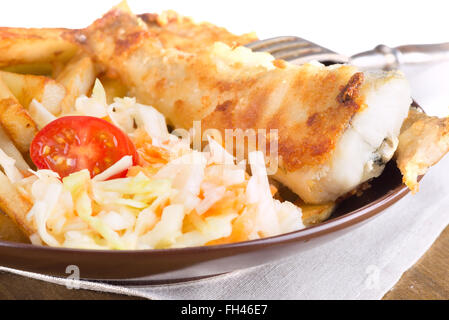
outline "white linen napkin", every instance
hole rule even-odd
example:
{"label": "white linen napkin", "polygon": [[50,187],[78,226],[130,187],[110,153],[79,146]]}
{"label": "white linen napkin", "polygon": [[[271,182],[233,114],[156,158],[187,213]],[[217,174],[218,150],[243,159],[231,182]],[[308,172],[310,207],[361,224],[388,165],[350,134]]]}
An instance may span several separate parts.
{"label": "white linen napkin", "polygon": [[311,250],[275,263],[211,278],[187,283],[138,287],[122,287],[82,281],[74,283],[69,280],[52,277],[0,267],[0,271],[5,271],[64,285],[77,285],[81,288],[139,296],[154,299],[380,299],[399,279],[404,271],[414,264],[430,246],[449,222],[449,156],[427,174],[421,182],[420,191],[416,196],[408,195],[393,206],[368,223],[342,237]]}
{"label": "white linen napkin", "polygon": [[[425,253],[449,222],[449,156],[446,156],[440,163],[431,169],[421,182],[419,194],[414,195],[410,194],[366,224],[339,238],[313,249],[288,258],[283,261],[215,277],[181,284],[159,285],[140,287],[123,287],[91,282],[70,280],[0,267],[0,271],[9,272],[62,285],[143,297],[153,299],[380,299],[400,279],[401,275]],[[425,92],[416,92],[420,88],[426,88],[430,86],[420,86],[419,82],[425,83],[431,79],[435,82],[449,84],[449,63],[426,69],[426,74],[433,70],[429,77],[411,77],[413,90],[420,98],[419,102],[429,114],[447,115],[447,107],[440,102],[447,102],[447,97],[436,97],[434,91],[428,100],[436,103],[427,105]]]}

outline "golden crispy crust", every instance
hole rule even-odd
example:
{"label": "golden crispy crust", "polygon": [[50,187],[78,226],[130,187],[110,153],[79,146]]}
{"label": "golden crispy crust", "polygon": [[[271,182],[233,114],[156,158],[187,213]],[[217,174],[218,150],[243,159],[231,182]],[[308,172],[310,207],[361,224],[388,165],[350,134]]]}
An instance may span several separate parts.
{"label": "golden crispy crust", "polygon": [[403,181],[415,194],[418,190],[418,176],[424,174],[428,168],[437,163],[449,150],[449,118],[430,117],[416,109],[411,109],[408,117],[403,124],[399,138],[399,144],[395,155],[398,167],[403,175]]}
{"label": "golden crispy crust", "polygon": [[307,204],[300,200],[294,203],[301,208],[302,212],[302,218],[303,222],[306,227],[312,226],[320,223],[328,219],[332,213],[336,206],[336,202],[331,202],[320,204]]}
{"label": "golden crispy crust", "polygon": [[[90,27],[97,35],[104,33],[114,34],[115,38],[108,38],[102,39],[98,44],[105,50],[104,55],[123,55],[132,51],[133,47],[140,43],[142,37],[148,37],[150,36],[146,28],[139,24],[139,21],[128,14],[119,14],[122,12],[118,9],[112,9],[104,15],[101,19],[97,19]],[[90,51],[88,46],[83,45],[87,42],[83,30],[68,30],[61,35],[66,40],[71,41],[83,46],[85,50]],[[126,26],[126,32],[122,32],[123,26]]]}
{"label": "golden crispy crust", "polygon": [[[346,66],[336,69],[330,69],[315,65],[296,66],[289,64],[278,67],[279,63],[275,63],[270,71],[260,66],[249,66],[244,63],[226,63],[223,70],[221,58],[214,52],[212,47],[204,47],[192,53],[164,47],[156,37],[131,14],[114,8],[102,18],[96,21],[88,28],[67,35],[89,52],[108,69],[114,68],[139,101],[155,106],[177,127],[191,128],[193,120],[202,120],[203,128],[215,128],[222,130],[235,128],[248,129],[279,129],[279,153],[285,169],[294,170],[304,166],[320,164],[328,160],[338,140],[360,108],[362,97],[358,96],[360,84],[364,81],[358,77],[351,79],[355,72],[354,67]],[[344,95],[344,100],[337,98]]]}
{"label": "golden crispy crust", "polygon": [[[330,154],[339,138],[346,128],[354,114],[359,110],[359,104],[338,101],[336,97],[340,95],[340,86],[348,81],[352,68],[339,72],[331,72],[323,70],[317,74],[314,67],[305,66],[294,70],[282,69],[276,69],[257,81],[253,79],[243,82],[228,85],[226,93],[232,92],[234,99],[225,100],[222,104],[218,104],[214,111],[205,117],[203,122],[206,127],[224,130],[228,128],[255,129],[277,129],[279,138],[278,145],[284,168],[289,171],[301,168],[306,165],[317,165],[323,163],[329,158]],[[278,88],[277,83],[282,82],[285,73],[287,77],[292,75],[291,86],[285,93],[276,111],[266,114],[271,107],[271,99]],[[243,108],[240,102],[241,93],[246,91],[248,103]]]}
{"label": "golden crispy crust", "polygon": [[14,96],[0,77],[0,123],[13,141],[17,148],[23,153],[28,152],[31,142],[38,130],[36,124],[29,114]]}
{"label": "golden crispy crust", "polygon": [[[149,13],[138,15],[146,24],[150,33],[160,41],[165,48],[175,48],[181,51],[188,52],[196,52],[202,47],[207,47],[218,41],[225,43],[232,47],[246,44],[258,40],[255,34],[251,33],[242,35],[234,35],[225,29],[206,22],[196,23],[190,18],[182,16],[173,11],[166,11],[161,14],[153,14]],[[200,42],[201,46],[197,46]]]}
{"label": "golden crispy crust", "polygon": [[356,72],[351,78],[348,82],[348,84],[342,89],[340,93],[337,97],[337,101],[347,106],[351,106],[355,103],[354,99],[358,97],[360,88],[364,82],[364,74],[361,72]]}
{"label": "golden crispy crust", "polygon": [[38,130],[36,125],[26,110],[20,105],[16,99],[10,98],[0,100],[0,122],[1,124],[14,142],[17,148],[23,153],[28,152],[31,142]]}

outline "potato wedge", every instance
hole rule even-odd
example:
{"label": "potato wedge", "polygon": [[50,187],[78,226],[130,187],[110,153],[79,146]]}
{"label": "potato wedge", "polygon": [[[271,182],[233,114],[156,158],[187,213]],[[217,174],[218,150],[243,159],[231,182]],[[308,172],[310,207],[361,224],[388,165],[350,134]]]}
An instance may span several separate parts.
{"label": "potato wedge", "polygon": [[96,73],[95,66],[90,57],[84,56],[77,56],[71,59],[56,79],[56,81],[64,86],[66,90],[66,95],[61,103],[61,109],[63,114],[72,112],[74,108],[75,99],[82,94],[88,95],[87,94],[94,84],[96,77]]}
{"label": "potato wedge", "polygon": [[31,101],[35,99],[41,103],[50,112],[55,115],[59,114],[61,110],[61,103],[65,96],[66,91],[63,85],[48,77],[42,76],[20,74],[2,71],[0,71],[0,75],[4,82],[8,87],[12,93],[18,100],[21,105],[28,109]]}
{"label": "potato wedge", "polygon": [[5,213],[23,230],[26,235],[30,236],[36,232],[35,226],[26,220],[26,216],[32,206],[32,204],[21,196],[14,185],[13,185],[4,173],[0,171],[0,210]]}
{"label": "potato wedge", "polygon": [[57,60],[62,61],[66,61],[73,57],[78,50],[77,46],[64,39],[62,35],[67,29],[58,28],[50,29],[8,28],[3,26],[0,30],[0,66],[9,66],[18,64],[49,63]]}
{"label": "potato wedge", "polygon": [[37,126],[27,111],[19,102],[11,92],[4,82],[0,78],[0,123],[21,153],[25,153],[28,152],[31,142],[38,130]]}

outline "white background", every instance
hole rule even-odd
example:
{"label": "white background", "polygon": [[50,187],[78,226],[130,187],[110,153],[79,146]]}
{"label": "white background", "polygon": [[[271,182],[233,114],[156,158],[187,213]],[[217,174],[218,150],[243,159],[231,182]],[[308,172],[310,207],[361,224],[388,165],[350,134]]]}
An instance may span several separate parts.
{"label": "white background", "polygon": [[[371,49],[381,43],[391,46],[413,43],[449,42],[449,1],[437,0],[414,1],[396,0],[379,0],[375,1],[349,0],[332,1],[328,0],[295,1],[291,0],[261,0],[257,1],[233,0],[210,1],[202,0],[161,0],[157,1],[147,0],[128,0],[130,5],[135,13],[158,12],[168,9],[173,9],[198,21],[208,21],[227,28],[234,33],[256,32],[260,38],[282,35],[297,35],[315,42],[335,51],[348,55]],[[44,0],[1,0],[0,5],[0,25],[22,27],[61,27],[80,28],[86,26],[120,1],[118,0],[74,0],[70,1]],[[427,68],[410,71],[405,70],[412,83],[414,97],[431,113],[447,114],[449,103],[449,63],[448,68]],[[435,69],[440,77],[435,80]]]}
{"label": "white background", "polygon": [[[193,283],[191,287],[170,286],[155,288],[137,288],[151,295],[156,294],[182,298],[201,298],[201,293],[210,298],[330,298],[380,298],[399,278],[403,271],[413,264],[430,245],[447,223],[447,189],[448,163],[446,158],[446,167],[440,166],[440,175],[435,167],[423,180],[422,189],[416,197],[409,196],[375,220],[336,242],[332,242],[322,251],[310,251],[287,264],[277,264],[254,273],[212,283],[211,287],[206,286],[207,282]],[[379,0],[375,1],[350,0],[328,1],[321,0],[301,1],[271,0],[248,1],[240,0],[203,1],[159,0],[128,0],[134,12],[159,12],[165,9],[174,9],[199,21],[208,21],[223,26],[236,33],[256,31],[260,38],[282,35],[298,35],[346,55],[370,49],[381,43],[393,46],[409,43],[449,42],[449,1],[426,0],[420,1]],[[119,0],[74,0],[70,1],[30,0],[0,0],[0,25],[23,27],[85,27],[115,4]],[[447,115],[449,103],[449,63],[442,65],[405,70],[411,82],[413,95],[429,113]],[[372,265],[381,267],[380,277],[381,285],[378,289],[369,291],[364,284],[365,271]],[[90,287],[96,290],[111,290],[98,288],[98,283]],[[355,248],[352,243],[361,244]],[[236,287],[246,289],[238,291]]]}

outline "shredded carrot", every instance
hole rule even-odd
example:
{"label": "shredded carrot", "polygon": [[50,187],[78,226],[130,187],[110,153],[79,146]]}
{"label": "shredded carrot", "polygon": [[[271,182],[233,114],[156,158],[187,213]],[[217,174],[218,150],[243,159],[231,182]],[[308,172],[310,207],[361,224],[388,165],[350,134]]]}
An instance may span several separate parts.
{"label": "shredded carrot", "polygon": [[202,217],[194,210],[193,211],[189,213],[186,217],[196,230],[200,231],[200,232],[206,228],[206,224]]}
{"label": "shredded carrot", "polygon": [[232,225],[232,232],[230,236],[207,242],[206,245],[215,245],[224,244],[243,241],[249,240],[249,236],[253,231],[255,227],[254,221],[255,221],[254,217],[255,211],[252,207],[248,207],[244,212],[235,219]]}
{"label": "shredded carrot", "polygon": [[147,177],[151,177],[155,174],[157,173],[158,169],[150,166],[134,166],[130,168],[129,168],[127,173],[127,177],[133,177],[137,175],[141,172],[145,174]]}
{"label": "shredded carrot", "polygon": [[164,164],[168,163],[170,159],[170,155],[169,151],[159,147],[157,147],[149,143],[145,143],[141,148],[138,148],[139,155],[143,158],[143,160],[150,164],[152,164],[159,163]]}
{"label": "shredded carrot", "polygon": [[108,122],[113,123],[110,117],[108,116],[106,116],[102,118],[104,120]]}
{"label": "shredded carrot", "polygon": [[245,196],[243,188],[237,188],[232,192],[228,192],[222,199],[218,201],[213,205],[201,216],[205,217],[222,214],[226,212],[234,212],[238,213],[242,211],[245,206],[245,202],[243,198]]}

